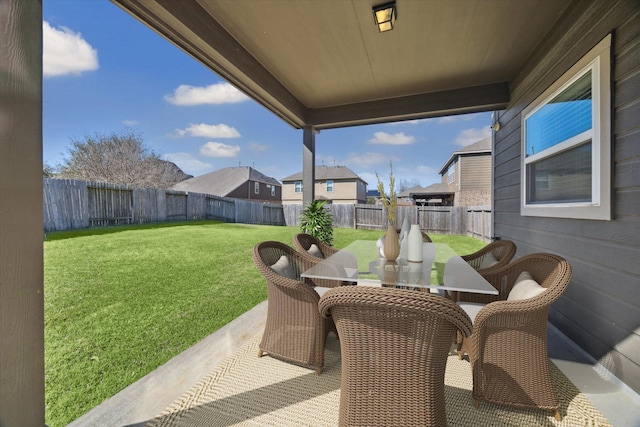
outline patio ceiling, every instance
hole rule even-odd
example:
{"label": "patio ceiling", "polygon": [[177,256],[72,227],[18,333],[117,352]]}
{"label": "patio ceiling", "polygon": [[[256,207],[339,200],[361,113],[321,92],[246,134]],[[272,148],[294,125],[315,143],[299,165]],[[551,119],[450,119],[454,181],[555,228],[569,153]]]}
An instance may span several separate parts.
{"label": "patio ceiling", "polygon": [[386,0],[337,0],[333,1],[291,0],[111,0],[297,129],[308,126],[320,129],[502,109],[510,100],[510,85],[536,54],[548,33],[570,12],[572,0],[397,0],[397,22],[392,31],[380,34],[373,22],[372,7]]}

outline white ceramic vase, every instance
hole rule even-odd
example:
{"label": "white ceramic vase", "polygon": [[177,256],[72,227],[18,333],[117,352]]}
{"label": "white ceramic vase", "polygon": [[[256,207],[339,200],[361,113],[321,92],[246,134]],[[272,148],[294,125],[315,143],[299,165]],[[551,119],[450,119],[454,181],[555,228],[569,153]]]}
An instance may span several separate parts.
{"label": "white ceramic vase", "polygon": [[408,235],[407,248],[407,260],[410,262],[423,262],[423,242],[422,235],[419,224],[412,224]]}

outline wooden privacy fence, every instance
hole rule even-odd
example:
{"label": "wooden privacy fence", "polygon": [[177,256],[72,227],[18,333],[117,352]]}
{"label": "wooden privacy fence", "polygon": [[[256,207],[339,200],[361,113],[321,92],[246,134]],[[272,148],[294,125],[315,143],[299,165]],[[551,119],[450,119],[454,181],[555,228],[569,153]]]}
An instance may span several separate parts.
{"label": "wooden privacy fence", "polygon": [[[44,232],[123,224],[211,219],[231,222],[255,224],[298,226],[302,205],[269,204],[206,194],[147,188],[134,188],[118,185],[76,180],[44,178]],[[468,235],[487,241],[491,241],[492,231],[491,207],[436,207],[398,206],[395,225],[400,226],[406,216],[411,223],[420,224],[422,230],[429,233]],[[386,229],[386,216],[382,206],[362,204],[333,204],[327,206],[333,216],[333,224],[335,228]]]}
{"label": "wooden privacy fence", "polygon": [[[490,206],[466,207],[452,207],[432,206],[428,207],[416,206],[398,206],[396,216],[396,227],[400,227],[406,216],[411,224],[419,224],[422,230],[428,233],[465,235],[469,235],[485,241],[490,241],[492,236],[492,214]],[[374,229],[385,230],[387,226],[386,214],[383,207],[379,205],[359,204],[333,204],[327,206],[333,217],[334,227],[341,228]],[[301,205],[283,205],[286,225],[295,226],[299,225],[299,217],[302,210]]]}
{"label": "wooden privacy fence", "polygon": [[135,188],[119,185],[76,180],[45,178],[43,200],[44,232],[123,224],[211,219],[252,224],[281,225],[285,224],[282,206],[211,195],[150,188]]}

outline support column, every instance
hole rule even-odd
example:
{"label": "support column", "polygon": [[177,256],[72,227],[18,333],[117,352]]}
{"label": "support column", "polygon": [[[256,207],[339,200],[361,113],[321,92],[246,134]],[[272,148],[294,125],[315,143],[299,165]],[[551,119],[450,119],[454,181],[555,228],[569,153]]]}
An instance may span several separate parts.
{"label": "support column", "polygon": [[303,207],[308,206],[315,198],[315,134],[316,132],[313,126],[305,126],[303,129]]}
{"label": "support column", "polygon": [[43,426],[45,421],[43,248],[43,187],[42,164],[42,1],[0,0],[0,47],[1,81],[0,94],[0,194],[0,427],[24,427]]}

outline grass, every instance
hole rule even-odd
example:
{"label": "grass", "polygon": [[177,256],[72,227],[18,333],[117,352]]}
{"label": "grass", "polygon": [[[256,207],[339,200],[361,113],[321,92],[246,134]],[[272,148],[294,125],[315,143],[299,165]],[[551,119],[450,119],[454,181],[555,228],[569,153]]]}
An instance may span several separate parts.
{"label": "grass", "polygon": [[[64,426],[267,298],[264,280],[254,266],[251,257],[253,245],[264,240],[277,240],[291,244],[293,235],[299,232],[298,228],[223,223],[208,221],[117,227],[48,233],[44,244],[45,266],[45,337],[46,423],[51,427]],[[378,230],[335,229],[334,246],[343,247],[358,239],[376,240],[382,233]],[[485,243],[469,237],[434,235],[434,242],[448,243],[461,254],[478,250]]]}

